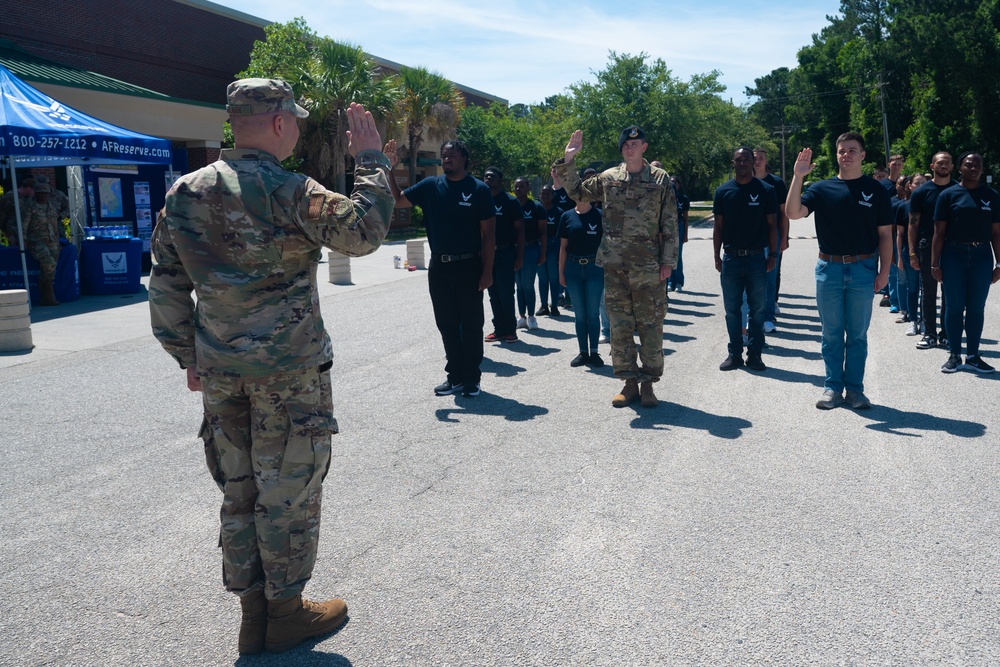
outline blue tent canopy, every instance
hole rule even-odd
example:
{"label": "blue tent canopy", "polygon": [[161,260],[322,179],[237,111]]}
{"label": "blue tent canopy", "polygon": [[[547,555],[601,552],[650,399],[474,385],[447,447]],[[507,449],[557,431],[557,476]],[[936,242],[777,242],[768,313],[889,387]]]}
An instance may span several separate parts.
{"label": "blue tent canopy", "polygon": [[10,156],[15,167],[66,166],[90,163],[101,164],[169,164],[171,160],[171,141],[134,132],[105,122],[62,104],[24,82],[0,64],[0,156]]}

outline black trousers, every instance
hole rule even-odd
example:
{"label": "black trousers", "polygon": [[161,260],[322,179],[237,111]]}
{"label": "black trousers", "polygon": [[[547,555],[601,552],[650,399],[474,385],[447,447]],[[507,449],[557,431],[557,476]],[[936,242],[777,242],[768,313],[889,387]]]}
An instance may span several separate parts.
{"label": "black trousers", "polygon": [[[921,308],[925,335],[937,336],[937,304],[938,284],[931,274],[931,241],[927,238],[926,245],[921,240],[921,246],[918,251],[921,268],[920,270],[923,293]],[[945,323],[946,302],[943,288],[940,293],[942,297],[941,316],[941,336],[947,338]]]}
{"label": "black trousers", "polygon": [[432,260],[428,272],[428,286],[437,326],[441,334],[447,360],[445,368],[448,380],[454,384],[476,385],[480,383],[481,374],[480,367],[484,352],[484,318],[483,295],[479,288],[482,266],[481,258],[444,263]]}

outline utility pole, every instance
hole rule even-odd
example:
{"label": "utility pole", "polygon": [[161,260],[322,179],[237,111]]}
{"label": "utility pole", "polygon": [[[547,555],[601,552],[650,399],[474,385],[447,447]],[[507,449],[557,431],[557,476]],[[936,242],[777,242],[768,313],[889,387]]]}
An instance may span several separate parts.
{"label": "utility pole", "polygon": [[890,147],[885,96],[885,87],[887,84],[883,81],[881,72],[879,72],[878,79],[878,84],[882,115],[883,136],[885,153],[885,164],[888,168],[890,153]]}

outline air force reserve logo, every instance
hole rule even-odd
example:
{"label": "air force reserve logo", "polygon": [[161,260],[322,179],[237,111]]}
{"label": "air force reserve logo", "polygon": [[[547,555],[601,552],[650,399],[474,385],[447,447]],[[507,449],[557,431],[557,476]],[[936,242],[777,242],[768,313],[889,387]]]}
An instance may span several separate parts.
{"label": "air force reserve logo", "polygon": [[102,259],[103,269],[105,274],[123,274],[127,273],[127,263],[125,253],[102,253]]}
{"label": "air force reserve logo", "polygon": [[869,208],[873,207],[873,205],[870,201],[874,195],[874,192],[870,194],[867,194],[862,191],[861,195],[863,201],[859,201],[858,204]]}
{"label": "air force reserve logo", "polygon": [[461,193],[462,201],[458,203],[461,206],[472,207],[470,200],[473,194],[471,191],[469,194]]}

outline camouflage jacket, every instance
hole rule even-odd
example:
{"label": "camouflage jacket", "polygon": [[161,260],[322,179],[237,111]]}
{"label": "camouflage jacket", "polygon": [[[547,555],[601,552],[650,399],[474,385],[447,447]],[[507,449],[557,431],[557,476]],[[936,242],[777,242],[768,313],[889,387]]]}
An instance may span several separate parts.
{"label": "camouflage jacket", "polygon": [[10,245],[14,246],[18,245],[18,233],[17,216],[13,197],[17,196],[22,222],[22,231],[26,231],[30,216],[30,208],[34,201],[33,197],[20,196],[13,191],[9,191],[0,196],[0,229],[8,238]]}
{"label": "camouflage jacket", "polygon": [[45,205],[31,198],[26,204],[22,199],[22,220],[26,242],[29,246],[35,244],[53,245],[59,243],[59,239],[63,237],[63,225],[58,213],[57,205],[50,199]]}
{"label": "camouflage jacket", "polygon": [[200,375],[254,377],[318,366],[332,359],[331,343],[320,312],[316,276],[322,245],[353,257],[373,253],[384,240],[394,204],[383,167],[388,164],[381,152],[363,151],[358,155],[354,190],[350,198],[329,191],[307,176],[286,171],[270,153],[251,149],[225,149],[219,161],[179,179],[169,191],[150,240],[153,264],[148,288],[153,334],[183,368],[195,367]]}
{"label": "camouflage jacket", "polygon": [[623,163],[581,182],[574,162],[566,162],[561,158],[553,165],[568,195],[578,202],[603,202],[603,224],[604,232],[597,255],[597,265],[628,270],[659,271],[660,266],[676,267],[678,255],[678,234],[675,196],[666,171],[647,165],[638,175],[630,175]]}

